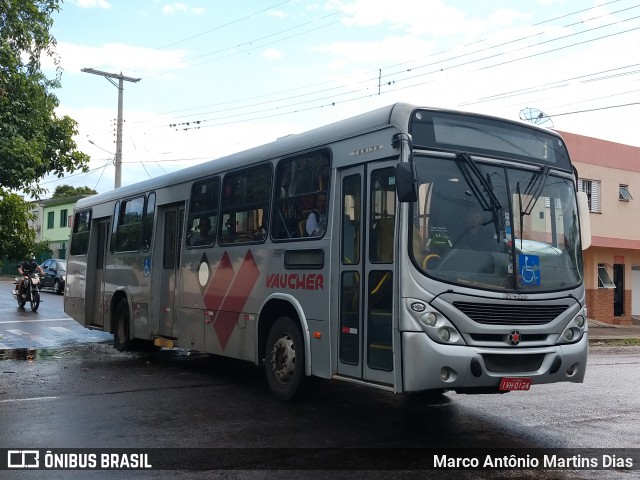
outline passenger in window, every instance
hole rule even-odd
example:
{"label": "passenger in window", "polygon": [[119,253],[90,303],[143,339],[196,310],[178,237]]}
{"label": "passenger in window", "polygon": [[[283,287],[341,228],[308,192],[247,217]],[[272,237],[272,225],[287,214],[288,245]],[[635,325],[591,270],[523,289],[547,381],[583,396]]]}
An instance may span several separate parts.
{"label": "passenger in window", "polygon": [[320,194],[316,197],[315,204],[315,208],[310,213],[307,219],[306,228],[307,235],[312,236],[322,236],[326,229],[326,194]]}
{"label": "passenger in window", "polygon": [[255,240],[259,240],[261,241],[265,239],[267,235],[267,230],[265,224],[261,224],[257,231],[255,232],[254,237]]}
{"label": "passenger in window", "polygon": [[199,221],[198,228],[199,232],[192,234],[190,245],[195,246],[205,245],[209,245],[213,243],[213,236],[211,222],[209,217],[201,217]]}

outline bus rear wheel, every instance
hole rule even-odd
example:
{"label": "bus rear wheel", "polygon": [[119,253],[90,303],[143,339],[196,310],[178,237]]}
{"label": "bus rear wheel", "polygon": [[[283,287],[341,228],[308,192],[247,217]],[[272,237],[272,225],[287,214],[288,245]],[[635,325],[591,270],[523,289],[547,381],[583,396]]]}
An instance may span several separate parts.
{"label": "bus rear wheel", "polygon": [[266,345],[266,353],[265,370],[267,382],[272,393],[277,399],[284,401],[291,401],[299,394],[303,383],[305,372],[305,355],[303,338],[298,324],[288,317],[284,316],[276,320],[269,333]]}
{"label": "bus rear wheel", "polygon": [[130,340],[130,312],[128,303],[126,299],[121,299],[117,305],[114,317],[115,324],[114,333],[114,347],[119,351],[124,351],[129,349],[131,341]]}

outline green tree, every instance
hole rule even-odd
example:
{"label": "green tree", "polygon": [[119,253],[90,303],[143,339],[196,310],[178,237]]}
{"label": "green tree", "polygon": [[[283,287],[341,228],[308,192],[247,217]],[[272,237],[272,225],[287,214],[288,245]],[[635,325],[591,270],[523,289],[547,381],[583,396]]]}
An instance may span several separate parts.
{"label": "green tree", "polygon": [[[9,202],[5,209],[8,214],[17,216],[0,215],[0,256],[9,254],[24,240],[23,231],[13,231],[11,226],[26,225],[30,207],[16,208],[21,197],[12,195],[12,191],[21,191],[36,198],[45,191],[37,182],[47,174],[52,174],[62,177],[64,173],[78,170],[87,171],[89,156],[79,151],[73,137],[77,132],[77,122],[67,116],[57,117],[55,110],[60,103],[52,91],[60,87],[61,70],[58,66],[54,79],[47,78],[41,71],[41,59],[45,56],[50,57],[55,65],[59,66],[59,59],[55,51],[56,41],[49,31],[53,23],[51,13],[59,11],[60,0],[0,0],[0,203]],[[27,252],[16,252],[20,258]]]}
{"label": "green tree", "polygon": [[22,197],[16,194],[8,193],[3,193],[0,189],[0,258],[7,257],[13,259],[20,259],[24,257],[33,250],[35,242],[35,233],[33,229],[28,226],[27,219],[32,219],[29,204],[24,201]]}
{"label": "green tree", "polygon": [[81,195],[93,195],[98,193],[97,191],[86,186],[80,187],[74,187],[67,185],[60,185],[56,187],[56,188],[51,198],[63,198],[76,196]]}

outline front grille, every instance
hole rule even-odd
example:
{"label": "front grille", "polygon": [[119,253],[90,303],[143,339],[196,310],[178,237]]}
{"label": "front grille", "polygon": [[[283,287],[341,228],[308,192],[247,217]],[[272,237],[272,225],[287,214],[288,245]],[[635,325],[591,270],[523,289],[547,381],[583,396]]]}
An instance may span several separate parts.
{"label": "front grille", "polygon": [[[477,342],[497,342],[508,343],[506,339],[507,335],[501,334],[479,334],[475,333],[470,335],[473,340]],[[528,333],[521,336],[520,343],[521,345],[526,342],[545,342],[548,338],[548,334],[532,334]]]}
{"label": "front grille", "polygon": [[512,355],[490,354],[484,354],[483,358],[487,370],[494,373],[517,373],[534,372],[539,369],[544,359],[545,354],[521,354]]}
{"label": "front grille", "polygon": [[463,302],[454,302],[453,305],[474,321],[481,324],[498,325],[541,325],[549,323],[555,319],[567,309],[569,305],[507,305]]}

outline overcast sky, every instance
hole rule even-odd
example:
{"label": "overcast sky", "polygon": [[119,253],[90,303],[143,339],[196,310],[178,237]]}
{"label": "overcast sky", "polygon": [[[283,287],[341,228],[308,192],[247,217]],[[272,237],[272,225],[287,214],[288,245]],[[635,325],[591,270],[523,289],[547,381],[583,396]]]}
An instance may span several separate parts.
{"label": "overcast sky", "polygon": [[67,114],[79,122],[78,146],[92,157],[91,172],[42,182],[52,193],[56,185],[88,186],[102,192],[113,188],[118,89],[101,76],[80,72],[84,67],[141,79],[124,85],[123,185],[172,171],[400,101],[486,113],[514,119],[542,111],[551,118],[543,126],[640,147],[640,3],[629,0],[598,1],[556,0],[454,0],[202,0],[179,2],[156,0],[66,0],[55,17],[52,30],[63,70],[59,114]]}

